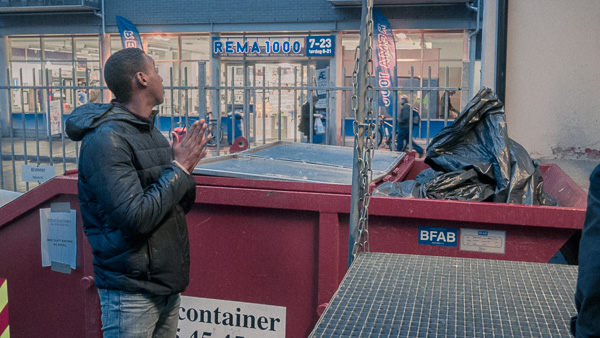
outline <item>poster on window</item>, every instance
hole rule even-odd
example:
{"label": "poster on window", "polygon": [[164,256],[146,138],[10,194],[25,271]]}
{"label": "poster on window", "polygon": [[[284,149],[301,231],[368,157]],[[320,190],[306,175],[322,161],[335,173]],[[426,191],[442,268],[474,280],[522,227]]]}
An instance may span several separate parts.
{"label": "poster on window", "polygon": [[54,101],[50,101],[49,118],[50,126],[49,135],[58,135],[62,132],[61,123],[61,103],[59,99]]}
{"label": "poster on window", "polygon": [[[328,84],[328,78],[327,74],[328,72],[328,68],[320,69],[316,70],[316,86],[322,88],[326,88]],[[317,89],[317,94],[319,99],[317,103],[315,104],[315,108],[322,109],[326,108],[327,102],[326,103],[327,91],[324,89]]]}

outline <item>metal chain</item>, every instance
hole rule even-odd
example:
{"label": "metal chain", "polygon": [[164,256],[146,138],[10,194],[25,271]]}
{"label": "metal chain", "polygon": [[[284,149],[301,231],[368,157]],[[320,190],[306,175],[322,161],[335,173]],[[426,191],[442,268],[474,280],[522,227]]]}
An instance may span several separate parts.
{"label": "metal chain", "polygon": [[[368,55],[366,76],[368,80],[367,90],[366,115],[365,121],[354,120],[355,151],[358,155],[360,177],[360,208],[358,226],[358,235],[355,240],[352,251],[353,258],[354,260],[359,252],[369,252],[368,211],[371,194],[369,191],[369,186],[372,179],[372,160],[375,149],[375,136],[376,126],[373,111],[374,88],[372,84],[373,68],[372,52],[373,38],[373,28],[372,1],[368,1],[367,10],[367,55]],[[359,47],[355,49],[355,65],[352,80],[353,93],[352,98],[352,108],[356,118],[358,115],[358,91]],[[364,138],[364,142],[358,142],[359,137],[359,128],[365,128]]]}

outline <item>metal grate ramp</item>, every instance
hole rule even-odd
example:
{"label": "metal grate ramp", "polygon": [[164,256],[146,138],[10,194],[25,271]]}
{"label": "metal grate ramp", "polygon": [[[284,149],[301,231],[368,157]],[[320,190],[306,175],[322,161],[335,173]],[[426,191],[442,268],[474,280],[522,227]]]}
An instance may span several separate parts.
{"label": "metal grate ramp", "polygon": [[571,266],[507,261],[377,253],[363,253],[355,260],[309,337],[569,337],[569,321],[575,310],[573,298],[577,276],[577,266]]}

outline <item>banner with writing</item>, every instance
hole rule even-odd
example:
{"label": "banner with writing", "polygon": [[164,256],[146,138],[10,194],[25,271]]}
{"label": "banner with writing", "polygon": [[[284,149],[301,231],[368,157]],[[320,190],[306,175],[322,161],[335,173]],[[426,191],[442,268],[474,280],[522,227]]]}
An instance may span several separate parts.
{"label": "banner with writing", "polygon": [[135,26],[128,20],[120,16],[116,16],[117,24],[120,34],[122,42],[123,48],[139,48],[143,50],[142,40]]}
{"label": "banner with writing", "polygon": [[[373,8],[373,28],[374,32],[373,41],[373,59],[377,82],[378,87],[386,88],[397,87],[397,78],[396,49],[395,42],[391,27],[388,20],[378,9]],[[396,92],[389,90],[382,89],[379,96],[379,103],[380,107],[385,107],[387,112],[390,116],[395,118],[397,97]]]}

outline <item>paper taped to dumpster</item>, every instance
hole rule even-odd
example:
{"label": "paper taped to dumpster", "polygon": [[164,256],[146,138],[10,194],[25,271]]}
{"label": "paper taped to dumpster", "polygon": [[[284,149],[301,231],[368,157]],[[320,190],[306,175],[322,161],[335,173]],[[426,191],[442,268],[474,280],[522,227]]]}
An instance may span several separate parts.
{"label": "paper taped to dumpster", "polygon": [[483,88],[467,105],[452,125],[444,128],[434,137],[428,147],[425,163],[432,167],[421,172],[415,181],[387,182],[381,185],[374,191],[372,195],[472,201],[490,201],[502,203],[537,205],[557,205],[556,201],[543,191],[543,179],[537,163],[531,159],[528,153],[520,144],[509,138],[503,103],[498,98],[495,92],[488,88]]}

